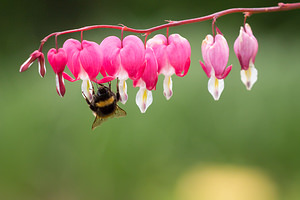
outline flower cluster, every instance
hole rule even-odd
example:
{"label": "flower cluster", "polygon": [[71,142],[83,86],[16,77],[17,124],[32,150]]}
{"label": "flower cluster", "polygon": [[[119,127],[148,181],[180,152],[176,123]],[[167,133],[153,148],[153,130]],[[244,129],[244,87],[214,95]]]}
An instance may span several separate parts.
{"label": "flower cluster", "polygon": [[[172,34],[167,38],[163,35],[157,35],[151,39],[144,45],[141,39],[134,35],[130,35],[121,40],[117,37],[113,36],[106,37],[100,44],[87,40],[80,41],[73,39],[69,39],[65,41],[62,48],[56,49],[50,49],[47,56],[48,60],[56,75],[56,88],[57,92],[60,96],[64,96],[65,92],[64,79],[73,82],[78,80],[82,80],[82,95],[91,101],[93,94],[93,90],[92,81],[99,84],[109,82],[115,79],[119,80],[118,88],[120,95],[120,100],[124,105],[128,99],[126,79],[132,79],[134,87],[139,87],[136,97],[136,102],[143,114],[153,102],[152,91],[156,89],[159,74],[165,75],[164,88],[164,94],[166,99],[170,99],[173,93],[171,76],[174,74],[181,77],[185,76],[189,70],[190,64],[191,49],[189,42],[178,34]],[[20,72],[26,71],[35,59],[39,59],[40,66],[44,66],[44,54],[40,51],[35,51],[25,63],[20,67]],[[64,71],[66,65],[74,77],[74,79]],[[40,67],[40,73],[43,77],[45,73],[44,67]],[[100,80],[96,79],[99,73],[104,77]]]}
{"label": "flower cluster", "polygon": [[[130,35],[121,39],[115,36],[110,36],[104,39],[100,44],[90,41],[84,40],[80,41],[73,39],[69,39],[65,41],[62,48],[50,49],[47,55],[48,60],[56,76],[56,88],[57,92],[60,96],[64,96],[65,92],[64,79],[73,82],[78,80],[82,80],[82,94],[91,102],[93,95],[93,89],[92,82],[99,84],[109,82],[118,78],[118,88],[120,95],[120,100],[124,105],[128,99],[126,80],[131,79],[134,87],[139,87],[136,97],[136,103],[143,114],[153,102],[152,90],[155,90],[158,79],[158,75],[162,74],[164,76],[163,87],[163,93],[167,100],[171,98],[173,93],[171,76],[175,74],[180,77],[186,76],[190,66],[191,48],[188,40],[177,34],[173,34],[167,37],[159,33],[144,43],[138,36]],[[231,65],[226,68],[230,51],[226,40],[220,31],[217,29],[217,35],[207,35],[202,44],[202,54],[203,60],[200,64],[209,79],[208,84],[208,89],[215,100],[218,100],[224,88],[224,80],[228,75],[232,69]],[[254,62],[258,47],[257,41],[253,35],[249,25],[245,23],[245,26],[240,28],[240,33],[234,44],[234,50],[241,65],[241,79],[249,91],[257,79],[257,71],[254,66]],[[34,61],[38,58],[40,75],[43,77],[46,73],[44,54],[38,50],[32,53],[30,57],[20,68],[20,72],[27,70]],[[75,78],[64,72],[66,66]],[[99,74],[103,75],[101,79],[96,79]]]}

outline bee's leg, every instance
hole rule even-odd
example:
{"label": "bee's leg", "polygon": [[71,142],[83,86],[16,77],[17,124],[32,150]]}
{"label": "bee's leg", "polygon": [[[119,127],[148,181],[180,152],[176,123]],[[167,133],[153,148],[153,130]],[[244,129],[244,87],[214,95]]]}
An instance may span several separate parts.
{"label": "bee's leg", "polygon": [[84,97],[91,110],[95,112],[97,109],[96,107],[92,105],[92,104],[88,99],[82,91],[82,94]]}
{"label": "bee's leg", "polygon": [[83,95],[86,101],[90,106],[91,104],[91,103],[86,96],[82,90],[82,95]]}
{"label": "bee's leg", "polygon": [[117,81],[116,88],[117,86],[116,98],[118,102],[120,99],[119,86],[119,80],[117,77]]}

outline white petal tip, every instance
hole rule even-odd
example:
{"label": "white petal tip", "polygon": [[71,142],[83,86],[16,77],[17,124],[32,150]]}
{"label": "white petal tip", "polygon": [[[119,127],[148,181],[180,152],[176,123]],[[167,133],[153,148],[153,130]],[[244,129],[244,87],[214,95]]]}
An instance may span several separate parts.
{"label": "white petal tip", "polygon": [[136,103],[138,106],[141,112],[141,113],[145,113],[147,109],[152,103],[153,101],[152,92],[147,90],[146,88],[140,88],[136,96]]}
{"label": "white petal tip", "polygon": [[173,95],[172,88],[172,81],[171,76],[165,76],[163,85],[164,91],[164,93],[163,93],[167,100],[169,100],[172,96]]}
{"label": "white petal tip", "polygon": [[224,80],[222,79],[218,79],[213,76],[212,75],[208,82],[208,89],[210,93],[213,97],[215,101],[218,101],[223,91],[224,87]]}
{"label": "white petal tip", "polygon": [[127,85],[125,80],[121,80],[120,79],[119,84],[118,88],[119,86],[120,101],[123,105],[124,104],[126,103],[128,99],[127,90]]}
{"label": "white petal tip", "polygon": [[253,66],[255,65],[251,65],[247,70],[241,70],[240,75],[241,73],[241,80],[246,87],[247,90],[250,91],[257,80],[257,76],[258,74],[257,69]]}
{"label": "white petal tip", "polygon": [[120,101],[122,104],[126,104],[126,103],[128,99],[128,95],[127,94],[123,94],[121,95],[120,93]]}
{"label": "white petal tip", "polygon": [[169,90],[170,91],[164,92],[164,97],[165,95],[166,100],[170,100],[171,96],[172,98],[173,92]]}

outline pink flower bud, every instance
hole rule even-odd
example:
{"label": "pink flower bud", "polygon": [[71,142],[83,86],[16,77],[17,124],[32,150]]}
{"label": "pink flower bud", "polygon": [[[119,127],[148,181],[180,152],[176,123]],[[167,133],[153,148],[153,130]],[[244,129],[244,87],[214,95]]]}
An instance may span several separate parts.
{"label": "pink flower bud", "polygon": [[200,63],[203,69],[206,74],[210,79],[208,85],[208,89],[210,93],[211,93],[215,100],[218,100],[224,88],[224,81],[223,79],[227,77],[227,76],[231,70],[232,66],[226,67],[228,61],[229,53],[229,48],[226,39],[221,34],[217,34],[214,39],[212,35],[207,35],[205,39],[202,43],[202,54],[205,65],[200,60]]}
{"label": "pink flower bud", "polygon": [[44,76],[46,72],[45,63],[44,55],[41,51],[37,50],[33,52],[30,56],[21,66],[19,71],[22,72],[27,70],[32,64],[36,59],[38,59],[39,69],[39,73],[41,77],[45,77]]}
{"label": "pink flower bud", "polygon": [[158,73],[165,75],[164,86],[164,94],[167,99],[170,99],[173,93],[172,90],[172,81],[171,77],[174,73],[178,76],[182,77],[186,75],[188,71],[190,66],[190,62],[191,50],[189,42],[178,34],[174,34],[170,35],[167,39],[164,35],[158,34],[151,39],[147,41],[147,47],[151,47],[154,51],[157,59],[158,65]]}
{"label": "pink flower bud", "polygon": [[56,88],[57,92],[60,96],[64,96],[65,92],[65,88],[63,79],[62,74],[62,73],[64,70],[68,60],[67,57],[67,55],[64,49],[62,48],[58,49],[58,51],[55,49],[53,48],[49,50],[47,55],[48,59],[48,60],[54,71],[56,75]]}
{"label": "pink flower bud", "polygon": [[241,67],[241,77],[242,81],[246,86],[246,87],[249,91],[257,80],[257,71],[255,67],[254,66],[255,59],[258,49],[258,43],[252,32],[251,28],[249,24],[245,24],[245,27],[241,27],[240,29],[240,33],[234,44],[234,50],[237,57],[240,63]]}

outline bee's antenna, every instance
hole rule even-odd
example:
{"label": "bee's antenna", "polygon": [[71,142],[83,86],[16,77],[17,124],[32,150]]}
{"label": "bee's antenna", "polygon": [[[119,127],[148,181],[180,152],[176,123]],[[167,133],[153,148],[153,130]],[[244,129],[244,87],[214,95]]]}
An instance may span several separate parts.
{"label": "bee's antenna", "polygon": [[108,82],[109,86],[110,91],[111,89],[111,81]]}

